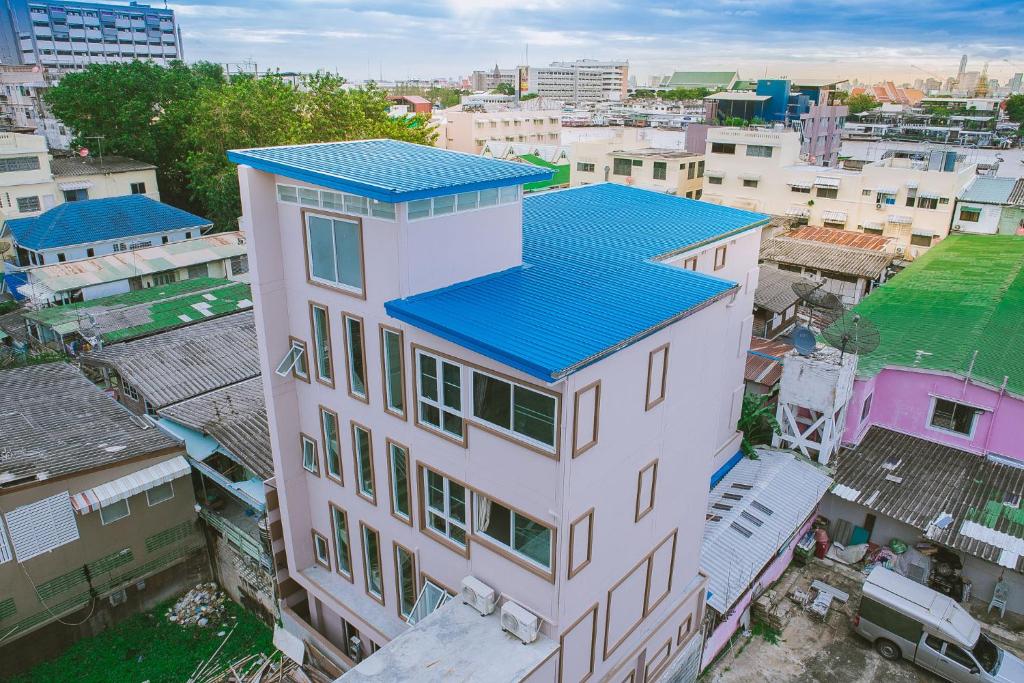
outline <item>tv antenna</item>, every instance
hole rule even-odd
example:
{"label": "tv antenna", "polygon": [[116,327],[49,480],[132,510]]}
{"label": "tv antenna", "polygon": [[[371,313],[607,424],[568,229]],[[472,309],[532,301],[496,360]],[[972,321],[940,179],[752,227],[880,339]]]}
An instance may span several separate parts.
{"label": "tv antenna", "polygon": [[870,354],[877,348],[880,342],[880,334],[876,326],[858,313],[849,312],[837,319],[832,324],[822,331],[822,335],[827,343],[840,351],[840,363],[847,352],[856,355]]}

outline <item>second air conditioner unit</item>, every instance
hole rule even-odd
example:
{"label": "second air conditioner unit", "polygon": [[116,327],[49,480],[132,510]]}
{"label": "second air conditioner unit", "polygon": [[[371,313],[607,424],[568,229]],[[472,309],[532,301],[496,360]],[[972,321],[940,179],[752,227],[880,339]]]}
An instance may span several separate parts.
{"label": "second air conditioner unit", "polygon": [[462,602],[471,606],[475,609],[483,616],[491,615],[494,612],[497,601],[497,595],[494,589],[472,576],[466,576],[461,583],[462,587],[461,596]]}
{"label": "second air conditioner unit", "polygon": [[525,644],[533,642],[538,636],[540,625],[540,618],[513,601],[507,601],[501,607],[501,626],[503,630],[517,637]]}
{"label": "second air conditioner unit", "polygon": [[362,644],[359,636],[351,636],[348,641],[348,654],[350,658],[357,663],[362,660]]}

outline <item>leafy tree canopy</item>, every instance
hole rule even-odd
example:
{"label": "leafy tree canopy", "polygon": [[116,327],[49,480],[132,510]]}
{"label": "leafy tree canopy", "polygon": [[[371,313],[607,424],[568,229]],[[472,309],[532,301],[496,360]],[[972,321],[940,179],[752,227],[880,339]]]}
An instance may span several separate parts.
{"label": "leafy tree canopy", "polygon": [[882,105],[872,96],[865,93],[848,96],[845,102],[849,109],[849,114],[855,114],[874,109]]}
{"label": "leafy tree canopy", "polygon": [[1008,118],[1012,121],[1024,124],[1024,94],[1017,94],[1009,97],[1005,102],[1005,107]]}
{"label": "leafy tree canopy", "polygon": [[492,92],[496,94],[509,95],[515,95],[515,88],[512,84],[508,83],[502,82],[495,87]]}

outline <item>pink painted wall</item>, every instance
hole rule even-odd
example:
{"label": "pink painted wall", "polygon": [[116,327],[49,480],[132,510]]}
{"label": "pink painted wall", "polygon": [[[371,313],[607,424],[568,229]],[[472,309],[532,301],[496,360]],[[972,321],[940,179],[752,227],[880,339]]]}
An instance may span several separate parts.
{"label": "pink painted wall", "polygon": [[[1024,399],[985,385],[967,382],[961,377],[915,369],[885,368],[874,377],[856,380],[847,416],[843,442],[857,444],[871,425],[878,425],[918,437],[982,455],[992,453],[1024,461],[1024,442],[1020,437],[1020,425],[1024,423]],[[985,409],[977,418],[973,436],[969,437],[929,428],[928,419],[933,395],[967,403]],[[870,411],[865,420],[861,419],[864,401],[868,395],[873,395]]]}

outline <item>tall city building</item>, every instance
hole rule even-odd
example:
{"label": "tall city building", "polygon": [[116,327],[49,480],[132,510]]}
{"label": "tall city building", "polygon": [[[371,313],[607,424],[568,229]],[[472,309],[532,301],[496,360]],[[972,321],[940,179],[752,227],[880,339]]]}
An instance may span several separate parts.
{"label": "tall city building", "polygon": [[520,89],[523,94],[534,94],[576,104],[583,102],[616,101],[625,99],[627,93],[629,75],[627,61],[601,61],[585,59],[571,62],[554,62],[546,67],[520,67]]}
{"label": "tall city building", "polygon": [[968,57],[965,53],[961,58],[958,70],[957,75],[958,80],[962,78],[966,70]]}
{"label": "tall city building", "polygon": [[58,75],[82,69],[92,63],[116,63],[146,58],[162,65],[182,57],[181,41],[173,10],[156,8],[134,2],[127,5],[48,0],[8,0],[0,10],[0,61],[9,64],[39,65]]}
{"label": "tall city building", "polygon": [[1011,94],[1021,92],[1022,88],[1022,80],[1024,80],[1024,73],[1017,72],[1012,77],[1009,82],[1009,90]]}

